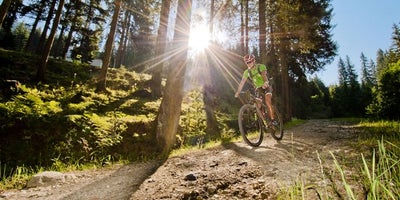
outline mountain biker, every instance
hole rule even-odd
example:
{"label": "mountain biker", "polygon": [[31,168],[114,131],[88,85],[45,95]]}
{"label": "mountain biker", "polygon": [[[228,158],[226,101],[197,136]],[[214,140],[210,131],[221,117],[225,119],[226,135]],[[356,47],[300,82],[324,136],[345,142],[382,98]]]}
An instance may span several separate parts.
{"label": "mountain biker", "polygon": [[272,104],[272,92],[273,90],[269,83],[268,79],[266,66],[264,64],[260,64],[256,63],[255,59],[255,55],[250,54],[243,56],[243,59],[247,67],[243,74],[242,79],[235,94],[236,99],[237,98],[248,78],[250,78],[253,83],[255,87],[260,93],[265,95],[265,102],[268,108],[269,117],[271,120],[273,125],[276,125],[277,123],[275,120],[274,112]]}

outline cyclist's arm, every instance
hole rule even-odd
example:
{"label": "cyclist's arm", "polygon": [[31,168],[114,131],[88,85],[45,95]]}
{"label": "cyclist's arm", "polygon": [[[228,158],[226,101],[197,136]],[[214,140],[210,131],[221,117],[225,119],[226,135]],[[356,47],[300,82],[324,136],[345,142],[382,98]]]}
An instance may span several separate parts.
{"label": "cyclist's arm", "polygon": [[243,87],[246,82],[247,78],[245,77],[244,76],[239,84],[238,88],[235,94],[236,99],[239,95],[239,94],[241,91]]}
{"label": "cyclist's arm", "polygon": [[263,77],[264,82],[268,82],[268,79],[267,70],[263,70],[262,72],[261,70],[262,79]]}

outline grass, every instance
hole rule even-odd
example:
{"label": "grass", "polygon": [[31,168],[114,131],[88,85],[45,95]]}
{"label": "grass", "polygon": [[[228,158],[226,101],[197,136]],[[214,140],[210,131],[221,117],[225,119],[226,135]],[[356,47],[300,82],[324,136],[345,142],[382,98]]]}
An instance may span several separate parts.
{"label": "grass", "polygon": [[[39,167],[32,168],[34,167],[19,166],[11,170],[10,174],[6,174],[7,169],[7,165],[2,165],[0,162],[0,192],[11,189],[21,189],[25,188],[27,183],[31,178],[35,174],[45,171],[57,171],[62,172],[77,171],[92,170],[102,168],[112,167],[117,165],[130,163],[126,160],[119,160],[115,162],[108,162],[107,164],[101,163],[96,164],[92,163],[86,163],[82,164],[77,161],[73,163],[64,163],[58,160],[55,160],[52,166],[48,167]],[[107,157],[102,160],[109,160]]]}
{"label": "grass", "polygon": [[[339,120],[348,123],[356,123],[356,128],[359,128],[363,131],[355,147],[364,147],[363,150],[368,149],[373,152],[361,152],[360,155],[359,163],[351,166],[356,171],[357,175],[346,173],[344,165],[340,163],[331,151],[331,156],[333,160],[333,167],[336,171],[331,173],[338,175],[334,177],[330,173],[329,178],[322,165],[322,161],[319,155],[318,156],[320,163],[321,172],[325,182],[332,182],[331,186],[322,186],[323,193],[318,192],[319,199],[334,199],[339,196],[342,199],[349,199],[353,200],[361,198],[370,200],[387,199],[397,199],[400,195],[400,123],[395,121],[376,121],[354,118],[348,120],[342,119]],[[307,186],[306,180],[298,180],[288,187],[281,189],[278,194],[278,199],[308,199],[306,194]],[[355,189],[354,183],[362,185],[362,191]],[[335,184],[334,181],[340,182],[340,184]],[[332,187],[330,191],[327,187]],[[355,177],[361,177],[360,180]],[[367,154],[371,156],[364,156]]]}
{"label": "grass", "polygon": [[[362,170],[365,178],[365,185],[368,191],[367,195],[367,199],[395,199],[400,196],[400,172],[399,147],[394,145],[389,142],[385,142],[381,140],[382,141],[378,141],[378,152],[374,152],[371,160],[369,164],[366,158],[362,155],[363,166]],[[386,143],[386,146],[394,147],[397,151],[396,153],[391,150],[387,151],[385,144]]]}
{"label": "grass", "polygon": [[18,167],[14,169],[11,173],[11,175],[5,173],[7,170],[7,165],[1,165],[1,162],[0,164],[0,192],[9,189],[20,189],[24,188],[27,182],[33,175],[34,174],[42,170],[40,169],[34,169],[23,166]]}

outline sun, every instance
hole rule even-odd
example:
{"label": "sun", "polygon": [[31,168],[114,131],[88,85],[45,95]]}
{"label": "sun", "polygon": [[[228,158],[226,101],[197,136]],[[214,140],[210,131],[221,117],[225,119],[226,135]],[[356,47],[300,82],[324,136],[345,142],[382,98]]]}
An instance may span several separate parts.
{"label": "sun", "polygon": [[201,51],[207,48],[209,44],[210,36],[208,26],[204,25],[198,25],[194,27],[191,30],[189,38],[189,46],[192,50],[197,51]]}

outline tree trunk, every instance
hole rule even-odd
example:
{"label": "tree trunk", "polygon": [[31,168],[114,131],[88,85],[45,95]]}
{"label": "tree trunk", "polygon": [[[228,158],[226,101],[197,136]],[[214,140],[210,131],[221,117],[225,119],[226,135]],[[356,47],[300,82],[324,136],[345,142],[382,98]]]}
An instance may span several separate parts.
{"label": "tree trunk", "polygon": [[[71,23],[64,23],[66,22],[60,24],[62,24],[61,31],[60,29],[59,34],[55,47],[59,49],[53,49],[53,53],[52,55],[57,58],[62,57],[63,57],[63,51],[64,47],[63,43],[65,43],[64,38],[64,34],[67,28],[70,24]],[[72,13],[72,9],[69,5],[66,9],[64,16],[64,19],[70,18],[69,17]]]}
{"label": "tree trunk", "polygon": [[161,96],[162,89],[161,85],[162,79],[162,75],[164,56],[163,56],[165,52],[166,46],[167,35],[168,21],[171,1],[169,0],[163,0],[162,3],[161,11],[160,16],[160,22],[159,26],[157,39],[156,44],[156,48],[155,52],[157,60],[161,60],[161,61],[157,63],[153,71],[152,76],[151,84],[152,88],[151,90],[152,92],[152,96],[156,98]]}
{"label": "tree trunk", "polygon": [[34,49],[31,46],[32,40],[34,35],[36,31],[37,26],[43,13],[46,1],[47,0],[41,0],[40,5],[40,9],[39,7],[38,12],[35,20],[32,26],[32,28],[29,36],[24,49],[25,53],[26,52]]}
{"label": "tree trunk", "polygon": [[289,76],[288,63],[287,61],[288,59],[286,55],[288,50],[288,42],[290,42],[286,39],[285,38],[281,39],[281,43],[282,43],[280,47],[281,49],[280,53],[281,59],[280,58],[281,68],[281,89],[283,105],[283,111],[282,116],[283,114],[284,121],[289,121],[291,118],[291,104],[290,100],[289,81]]}
{"label": "tree trunk", "polygon": [[118,20],[120,10],[121,6],[121,0],[115,0],[115,5],[114,12],[112,20],[109,34],[106,42],[105,51],[103,59],[102,67],[97,81],[97,85],[96,92],[106,92],[106,79],[108,68],[110,63],[113,46],[114,39]]}
{"label": "tree trunk", "polygon": [[11,4],[12,0],[3,0],[3,1],[0,7],[0,27],[2,27],[2,24],[7,14],[7,12]]}
{"label": "tree trunk", "polygon": [[121,34],[119,42],[119,44],[115,61],[117,67],[121,66],[123,62],[122,61],[122,54],[125,52],[123,51],[126,37],[126,33],[127,34],[129,29],[128,28],[128,19],[130,16],[129,11],[130,10],[126,9],[124,16],[123,24],[121,28]]}
{"label": "tree trunk", "polygon": [[75,12],[76,12],[73,18],[69,33],[68,32],[67,40],[66,38],[65,43],[62,51],[62,55],[60,55],[64,58],[62,59],[66,59],[70,45],[71,45],[72,38],[74,33],[76,29],[76,25],[78,18],[77,10],[75,8]]}
{"label": "tree trunk", "polygon": [[51,4],[51,6],[47,17],[46,22],[43,29],[39,42],[39,43],[36,49],[36,54],[46,54],[43,52],[45,47],[43,46],[48,43],[46,43],[47,32],[50,26],[51,20],[53,17],[53,15],[57,0],[53,0]]}
{"label": "tree trunk", "polygon": [[249,26],[248,28],[249,20],[249,1],[247,0],[245,0],[245,28],[244,26],[245,30],[245,36],[244,41],[245,39],[245,54],[249,54],[250,53],[249,50]]}
{"label": "tree trunk", "polygon": [[[205,60],[209,62],[204,66],[204,73],[205,77],[203,78],[204,82],[203,89],[203,97],[204,107],[206,114],[206,125],[207,123],[206,132],[206,141],[218,138],[220,135],[220,131],[217,120],[215,114],[215,109],[216,105],[215,100],[216,99],[215,80],[213,77],[215,68],[209,66],[217,66],[217,65],[212,58],[211,52],[218,52],[216,51],[212,51],[210,48],[214,47],[210,45],[209,49],[206,49],[206,58]],[[210,18],[209,29],[211,37],[211,41],[215,40],[214,39],[213,30],[214,18],[215,2],[216,1],[212,0],[210,10]]]}
{"label": "tree trunk", "polygon": [[186,69],[187,59],[190,24],[191,18],[192,0],[179,0],[176,21],[174,39],[174,48],[178,50],[183,49],[175,57],[169,70],[164,95],[159,110],[159,114],[157,118],[157,127],[156,136],[157,142],[163,153],[168,154],[173,147],[175,143],[181,111],[181,105],[183,97],[183,91],[184,77]]}
{"label": "tree trunk", "polygon": [[43,51],[39,67],[37,72],[36,79],[38,81],[44,81],[45,77],[45,73],[52,45],[53,45],[55,36],[57,31],[57,29],[61,16],[65,0],[60,0],[58,7],[58,9],[55,17],[53,21],[52,28],[49,37],[43,50]]}
{"label": "tree trunk", "polygon": [[[127,51],[131,35],[130,29],[132,17],[130,17],[132,16],[128,17],[127,27],[127,31],[125,35],[125,37],[123,41],[124,41],[122,45],[121,58],[120,58],[122,66],[123,65],[127,65],[126,59],[125,58],[127,54]],[[131,15],[131,13],[128,14]]]}
{"label": "tree trunk", "polygon": [[240,18],[241,22],[240,31],[241,35],[240,40],[240,48],[242,49],[240,49],[243,56],[246,52],[245,51],[245,31],[244,14],[244,5],[243,1],[240,1]]}
{"label": "tree trunk", "polygon": [[261,63],[265,64],[267,63],[267,59],[266,40],[266,0],[260,0],[259,3],[259,45],[260,53]]}

